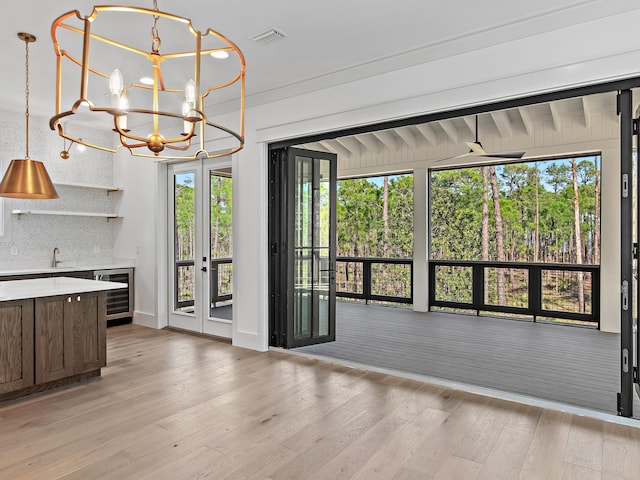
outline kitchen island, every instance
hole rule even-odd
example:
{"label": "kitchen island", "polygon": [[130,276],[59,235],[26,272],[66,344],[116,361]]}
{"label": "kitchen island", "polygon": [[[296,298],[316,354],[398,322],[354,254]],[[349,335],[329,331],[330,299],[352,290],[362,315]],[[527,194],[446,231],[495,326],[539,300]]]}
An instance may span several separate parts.
{"label": "kitchen island", "polygon": [[0,401],[15,398],[84,380],[101,375],[101,367],[106,366],[106,310],[105,301],[106,291],[126,287],[127,284],[65,277],[54,277],[0,282]]}

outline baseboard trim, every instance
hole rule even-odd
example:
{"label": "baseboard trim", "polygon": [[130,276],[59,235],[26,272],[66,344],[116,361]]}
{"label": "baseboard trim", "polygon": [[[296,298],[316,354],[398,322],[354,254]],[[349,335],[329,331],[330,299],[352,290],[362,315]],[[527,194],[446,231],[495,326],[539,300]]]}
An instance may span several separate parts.
{"label": "baseboard trim", "polygon": [[158,329],[158,322],[156,314],[150,314],[142,312],[135,311],[133,318],[133,324],[134,324],[151,328]]}

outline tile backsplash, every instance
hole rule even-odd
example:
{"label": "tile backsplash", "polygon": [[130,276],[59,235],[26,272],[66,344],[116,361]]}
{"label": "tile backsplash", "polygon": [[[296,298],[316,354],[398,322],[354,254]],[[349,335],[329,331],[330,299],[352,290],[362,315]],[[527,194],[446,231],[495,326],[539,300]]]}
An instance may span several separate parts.
{"label": "tile backsplash", "polygon": [[[84,216],[17,215],[11,214],[11,210],[45,210],[102,213],[118,212],[120,193],[88,188],[55,185],[60,198],[52,200],[29,200],[5,198],[1,200],[4,217],[4,233],[0,238],[0,270],[14,270],[49,267],[54,247],[58,247],[60,251],[58,258],[63,266],[104,264],[112,261],[115,230],[119,220]],[[75,144],[70,151],[70,158],[64,161],[59,154],[63,147],[63,139],[48,128],[46,119],[30,117],[30,158],[43,161],[53,182],[113,186],[113,154],[89,148],[80,154]],[[3,175],[11,159],[24,159],[24,116],[0,112],[0,162]],[[91,140],[89,129],[83,138]]]}

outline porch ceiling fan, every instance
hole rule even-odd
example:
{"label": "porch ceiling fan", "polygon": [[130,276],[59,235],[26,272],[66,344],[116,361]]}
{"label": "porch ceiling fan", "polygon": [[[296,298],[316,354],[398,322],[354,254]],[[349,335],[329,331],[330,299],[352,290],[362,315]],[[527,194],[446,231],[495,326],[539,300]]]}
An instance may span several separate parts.
{"label": "porch ceiling fan", "polygon": [[525,152],[497,153],[487,153],[479,140],[478,125],[478,114],[475,117],[475,141],[471,142],[463,142],[469,147],[470,151],[467,153],[459,155],[453,157],[449,157],[437,160],[435,161],[438,162],[458,158],[473,156],[489,158],[512,159],[521,159],[525,154]]}

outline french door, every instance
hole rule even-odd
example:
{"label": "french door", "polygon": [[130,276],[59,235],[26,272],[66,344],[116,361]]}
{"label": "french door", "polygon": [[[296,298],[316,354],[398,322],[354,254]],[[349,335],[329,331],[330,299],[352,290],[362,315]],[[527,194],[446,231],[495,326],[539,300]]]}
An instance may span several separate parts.
{"label": "french door", "polygon": [[232,312],[232,192],[231,159],[198,160],[170,165],[168,169],[168,199],[169,291],[168,326],[196,332],[231,338]]}
{"label": "french door", "polygon": [[274,149],[270,152],[270,194],[269,231],[271,256],[270,261],[270,345],[289,348],[326,342],[335,340],[336,189],[337,156],[330,153],[290,148]]}

